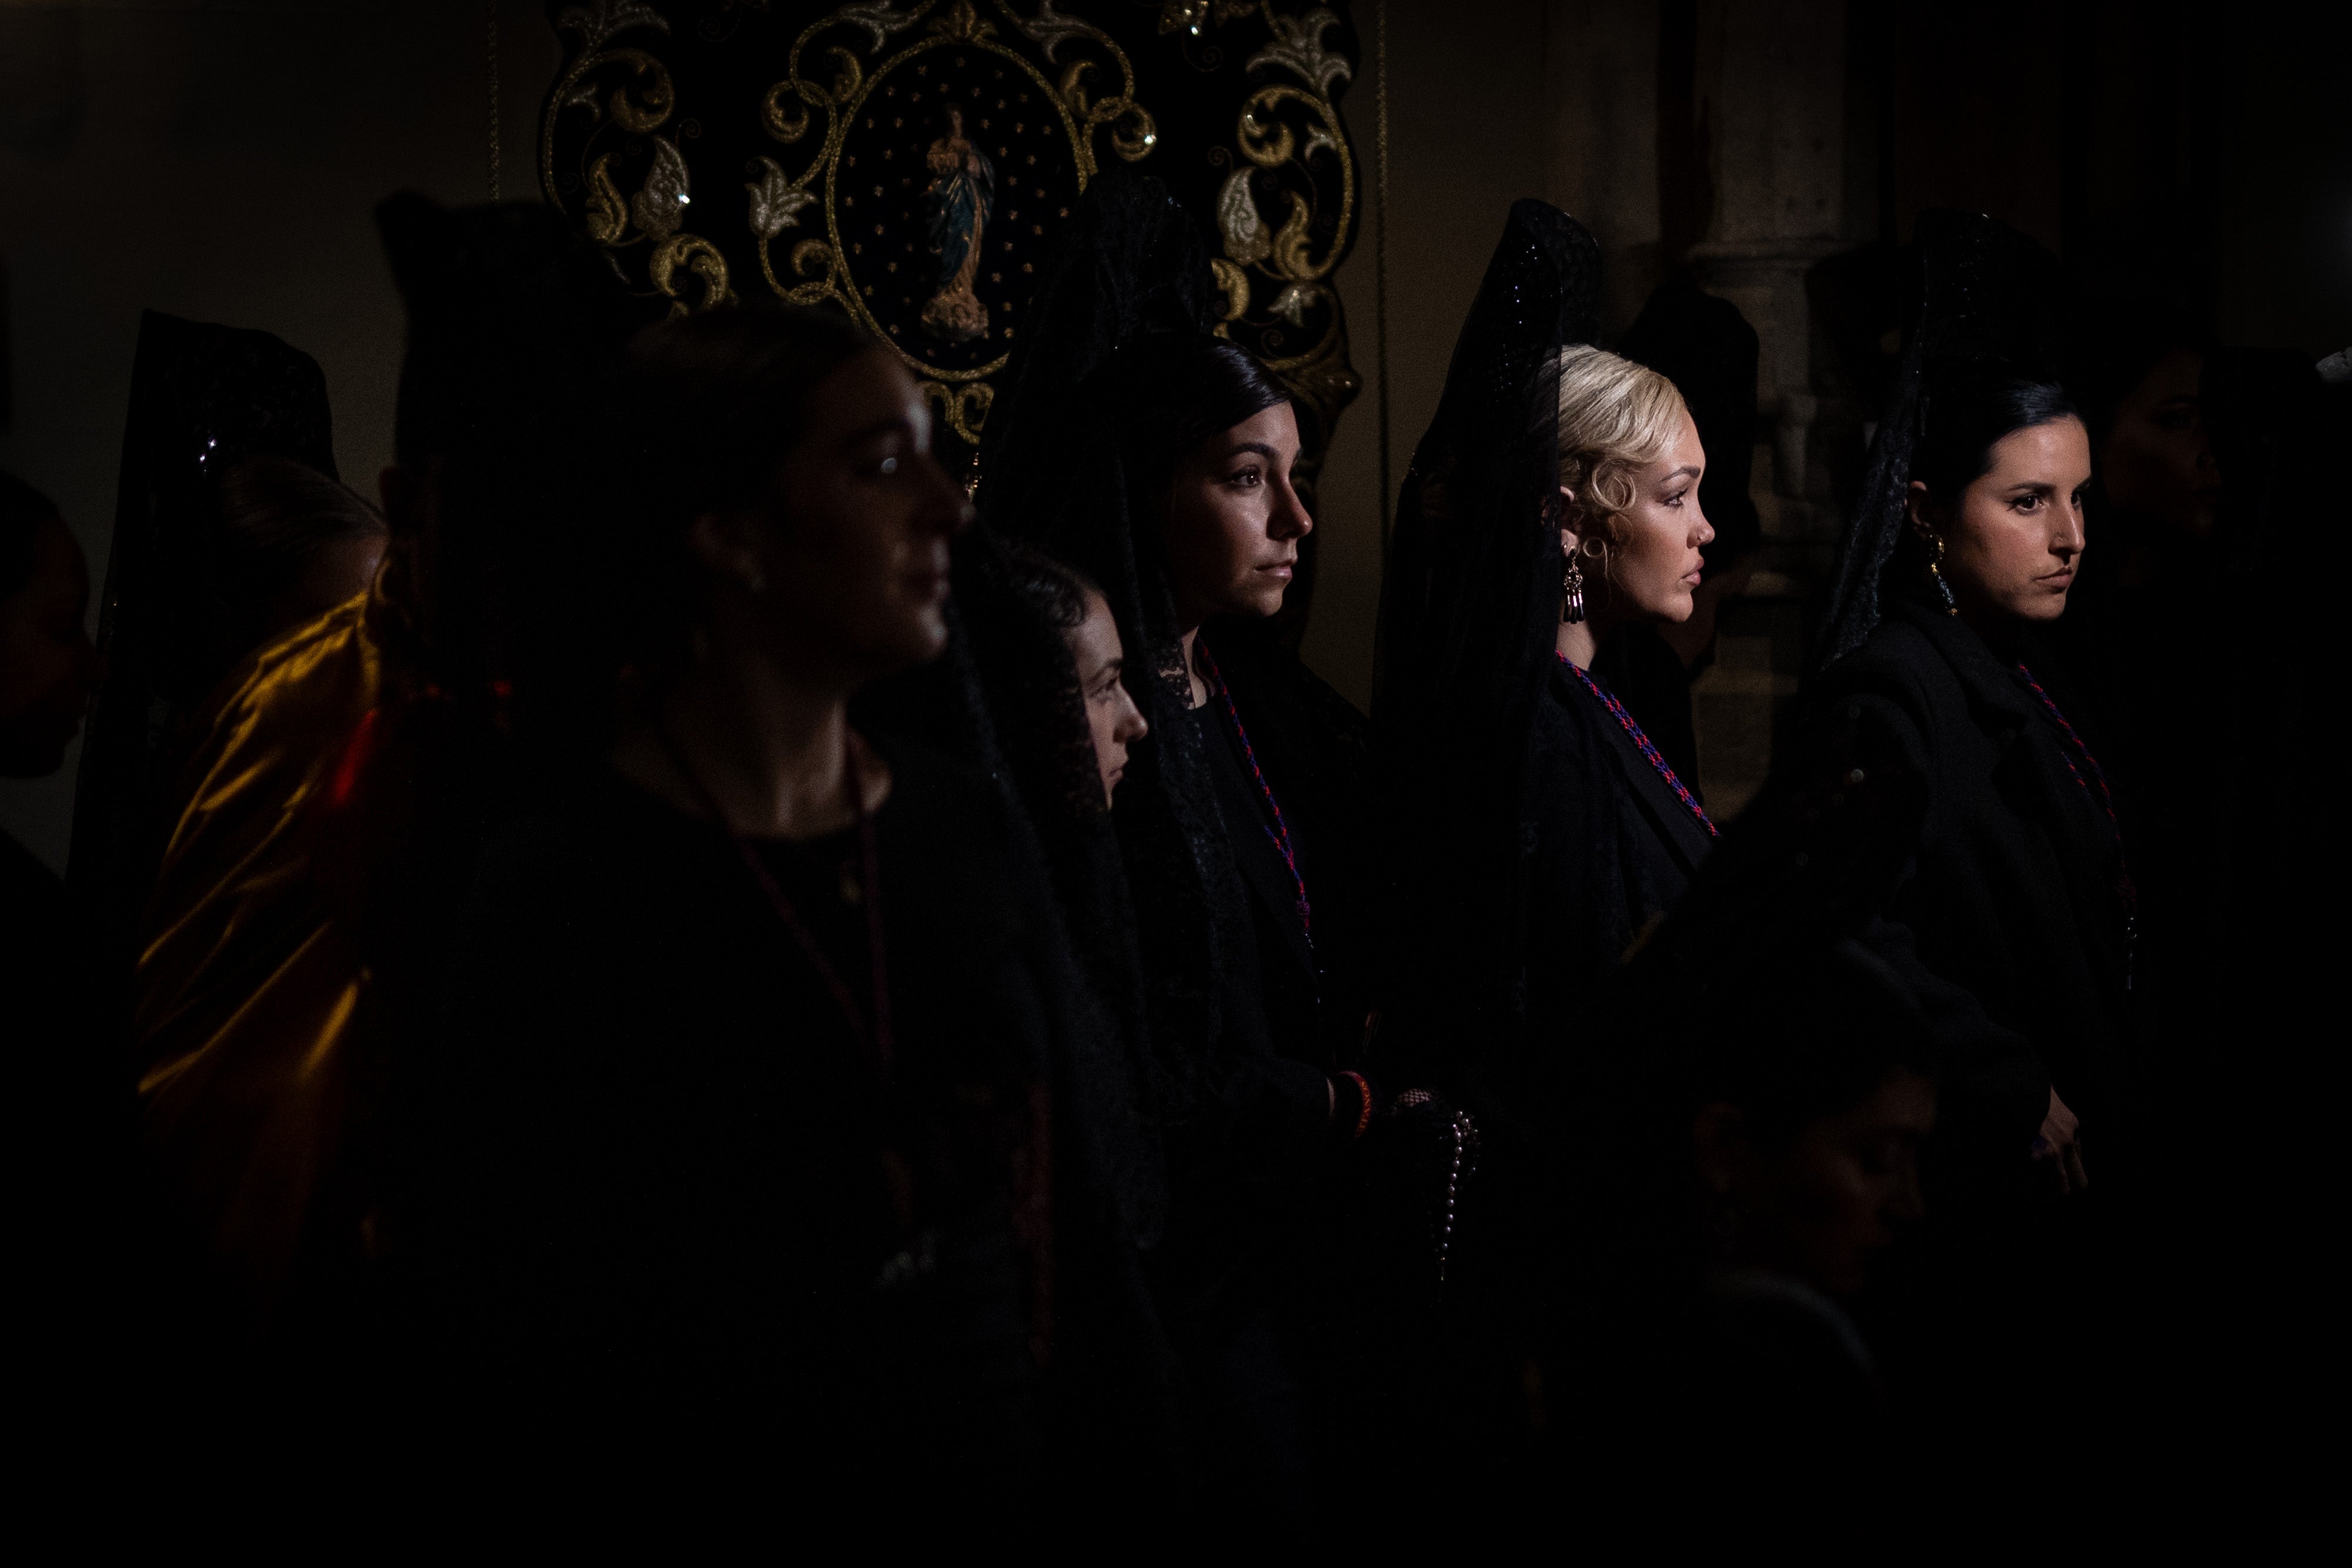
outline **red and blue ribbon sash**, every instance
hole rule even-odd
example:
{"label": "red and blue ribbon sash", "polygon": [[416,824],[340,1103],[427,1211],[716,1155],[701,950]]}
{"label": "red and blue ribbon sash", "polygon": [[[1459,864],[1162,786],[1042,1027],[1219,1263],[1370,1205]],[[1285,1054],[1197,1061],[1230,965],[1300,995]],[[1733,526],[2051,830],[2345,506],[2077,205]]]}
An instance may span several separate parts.
{"label": "red and blue ribbon sash", "polygon": [[1691,790],[1684,784],[1628,710],[1585,671],[1563,654],[1557,654],[1559,664],[1583,685],[1606,708],[1648,761],[1711,838],[1719,836],[1719,831]]}

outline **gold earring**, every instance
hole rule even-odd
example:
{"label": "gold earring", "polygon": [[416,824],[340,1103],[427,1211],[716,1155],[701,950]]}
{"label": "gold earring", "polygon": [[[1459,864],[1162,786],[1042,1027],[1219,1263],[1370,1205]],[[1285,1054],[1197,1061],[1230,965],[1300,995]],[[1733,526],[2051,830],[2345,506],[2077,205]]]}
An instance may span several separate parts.
{"label": "gold earring", "polygon": [[1582,622],[1586,614],[1583,574],[1574,550],[1562,537],[1562,551],[1565,560],[1562,582],[1563,601],[1561,621],[1565,625]]}
{"label": "gold earring", "polygon": [[1937,592],[1946,613],[1954,616],[1958,614],[1958,604],[1950,587],[1940,569],[1945,555],[1945,543],[1939,534],[1929,533],[1926,536],[1930,546],[1930,554],[1927,565],[1927,574]]}

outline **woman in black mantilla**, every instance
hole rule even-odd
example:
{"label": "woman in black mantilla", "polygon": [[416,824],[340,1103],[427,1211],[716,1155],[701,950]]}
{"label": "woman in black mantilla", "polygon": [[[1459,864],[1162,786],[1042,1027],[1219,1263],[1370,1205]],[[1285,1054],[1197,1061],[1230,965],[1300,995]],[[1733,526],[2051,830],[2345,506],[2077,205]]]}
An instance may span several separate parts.
{"label": "woman in black mantilla", "polygon": [[[1133,752],[1110,819],[1118,862],[1080,873],[1084,816],[1052,807],[1052,789],[1026,790],[1097,990],[1147,1040],[1168,1173],[1168,1216],[1149,1260],[1156,1298],[1185,1365],[1200,1483],[1212,1509],[1292,1535],[1309,1529],[1297,1275],[1332,1154],[1369,1122],[1373,1092],[1351,1069],[1363,1022],[1350,851],[1362,749],[1360,718],[1290,655],[1248,634],[1280,606],[1310,519],[1291,483],[1299,438],[1286,394],[1244,350],[1210,335],[1212,285],[1191,221],[1155,181],[1107,175],[1092,187],[1028,320],[988,427],[980,497],[986,527],[1079,568],[1103,589],[1126,653],[1124,681],[1150,731]],[[1086,741],[1073,677],[1064,670],[1062,720],[1040,727],[1047,694],[997,676],[990,682],[995,724],[1016,775],[1081,778],[1053,757]],[[1006,627],[975,609],[974,648],[1005,644]]]}
{"label": "woman in black mantilla", "polygon": [[399,1254],[442,1392],[495,1418],[526,1417],[566,1451],[739,1454],[831,1509],[891,1499],[910,1527],[1013,1514],[1034,1495],[1041,1460],[1040,1374],[1053,1343],[1044,922],[1008,855],[1006,824],[985,779],[919,747],[852,729],[845,705],[856,687],[937,655],[946,640],[949,549],[970,507],[930,455],[926,408],[898,360],[835,318],[777,308],[723,312],[652,328],[632,346],[633,463],[592,556],[604,565],[575,652],[590,685],[621,672],[604,758],[583,758],[570,789],[499,831],[463,915],[446,1022],[409,1081]]}
{"label": "woman in black mantilla", "polygon": [[[53,1452],[78,1453],[118,1430],[133,1383],[116,1380],[126,1339],[151,1327],[152,1281],[125,1267],[126,1174],[137,1168],[133,1108],[116,1042],[100,1020],[83,931],[62,880],[29,850],[0,828],[0,1033],[8,1040],[12,1085],[5,1119],[11,1250],[20,1280],[41,1281],[19,1296],[19,1333],[32,1347],[16,1381],[17,1406],[52,1435]],[[90,582],[84,554],[53,502],[15,475],[0,470],[0,781],[45,777],[60,769],[105,668],[85,629]]]}
{"label": "woman in black mantilla", "polygon": [[1486,1079],[1519,1056],[1559,1050],[1594,991],[1648,925],[1672,907],[1711,844],[1716,829],[1639,726],[1590,669],[1598,648],[1619,628],[1687,617],[1709,528],[1696,497],[1706,458],[1678,393],[1662,376],[1590,347],[1598,299],[1598,249],[1580,225],[1540,202],[1518,202],[1462,333],[1443,403],[1403,487],[1383,616],[1375,723],[1381,758],[1396,791],[1396,904],[1383,1015],[1384,1062],[1476,1108],[1507,1115],[1509,1093]]}
{"label": "woman in black mantilla", "polygon": [[[1583,227],[1544,203],[1517,202],[1460,336],[1444,395],[1402,493],[1382,613],[1373,731],[1389,803],[1385,854],[1392,877],[1377,1061],[1382,1080],[1441,1096],[1383,1129],[1391,1173],[1420,1183],[1391,1186],[1398,1239],[1428,1243],[1407,1283],[1393,1359],[1430,1370],[1423,1407],[1402,1422],[1412,1469],[1486,1485],[1493,1448],[1518,1425],[1528,1252],[1536,1232],[1534,1160],[1557,1119],[1538,1077],[1574,1045],[1580,1025],[1635,938],[1675,903],[1711,846],[1715,828],[1634,720],[1589,668],[1601,642],[1620,628],[1688,616],[1708,529],[1696,497],[1705,459],[1679,395],[1663,377],[1588,346],[1597,326],[1599,250]],[[1454,1157],[1475,1133],[1475,1165]]]}
{"label": "woman in black mantilla", "polygon": [[[1909,1298],[1884,1304],[1917,1369],[1987,1416],[2062,1392],[2079,1398],[2092,1370],[2086,1295],[2115,1239],[2084,1185],[2131,1185],[2133,1115],[2130,1089],[2136,902],[2116,821],[2115,791],[2036,633],[2062,614],[2085,549],[2082,500],[2093,475],[2085,427],[2053,372],[2054,262],[2022,237],[1985,218],[1931,213],[1919,225],[1926,293],[1841,561],[1812,710],[1830,747],[1866,773],[1894,770],[1924,781],[1924,818],[1906,844],[1909,873],[1889,894],[1885,913],[1910,928],[1925,966],[1973,994],[1993,1022],[2025,1037],[2034,1052],[1948,1074],[1943,1123],[1929,1151],[1930,1228]],[[2111,1316],[2099,1335],[2119,1343],[2125,1325]]]}

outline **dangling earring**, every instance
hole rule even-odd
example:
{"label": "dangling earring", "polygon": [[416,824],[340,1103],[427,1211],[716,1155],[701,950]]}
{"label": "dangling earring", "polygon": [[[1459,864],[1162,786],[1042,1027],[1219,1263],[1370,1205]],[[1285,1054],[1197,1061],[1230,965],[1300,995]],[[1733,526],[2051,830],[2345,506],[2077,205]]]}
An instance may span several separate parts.
{"label": "dangling earring", "polygon": [[1945,555],[1945,545],[1940,534],[1927,534],[1932,550],[1926,567],[1927,573],[1938,594],[1945,612],[1948,615],[1957,616],[1958,610],[1956,599],[1940,569]]}
{"label": "dangling earring", "polygon": [[1575,550],[1563,538],[1562,550],[1565,560],[1562,586],[1564,597],[1561,617],[1562,624],[1575,624],[1585,620],[1584,579]]}

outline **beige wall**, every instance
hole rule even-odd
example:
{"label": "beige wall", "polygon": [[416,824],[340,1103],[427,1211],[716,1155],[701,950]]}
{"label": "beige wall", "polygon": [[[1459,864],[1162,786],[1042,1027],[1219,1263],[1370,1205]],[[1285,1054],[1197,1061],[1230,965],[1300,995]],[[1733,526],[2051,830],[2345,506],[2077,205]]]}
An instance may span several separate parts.
{"label": "beige wall", "polygon": [[[1547,194],[1550,110],[1544,67],[1549,6],[1538,0],[1480,0],[1476,6],[1389,0],[1391,113],[1389,338],[1392,493],[1433,413],[1456,335],[1515,198]],[[1360,706],[1369,700],[1381,560],[1378,359],[1373,233],[1368,218],[1338,281],[1364,391],[1339,423],[1321,483],[1317,596],[1303,651],[1310,665]],[[1366,38],[1363,69],[1348,92],[1344,108],[1369,187],[1376,166],[1374,5],[1360,2],[1355,14]]]}
{"label": "beige wall", "polygon": [[[321,362],[331,398],[339,467],[367,495],[390,455],[402,314],[373,230],[373,203],[401,187],[457,202],[488,194],[488,26],[482,0],[87,0],[64,5],[0,2],[0,259],[8,269],[15,417],[0,437],[0,462],[58,500],[102,581],[137,326],[142,308],[276,332]],[[556,63],[555,41],[532,0],[501,0],[503,190],[510,197],[534,193],[533,121]],[[75,757],[51,780],[0,782],[0,825],[61,869],[66,852]]]}

